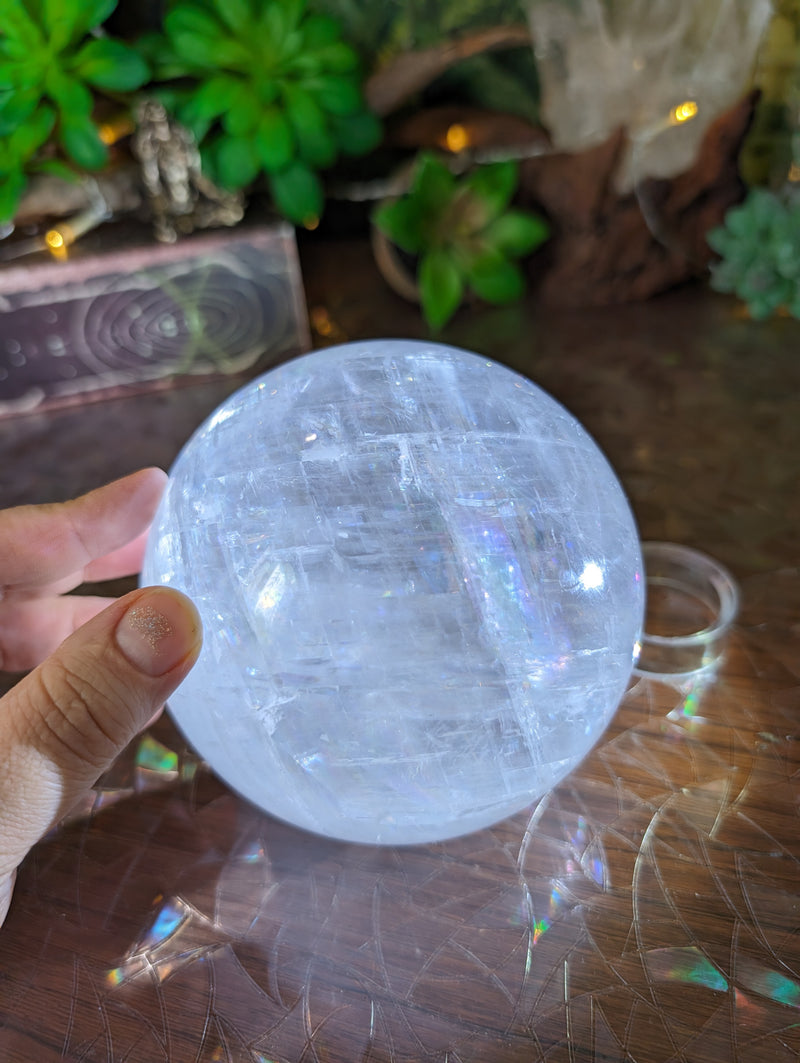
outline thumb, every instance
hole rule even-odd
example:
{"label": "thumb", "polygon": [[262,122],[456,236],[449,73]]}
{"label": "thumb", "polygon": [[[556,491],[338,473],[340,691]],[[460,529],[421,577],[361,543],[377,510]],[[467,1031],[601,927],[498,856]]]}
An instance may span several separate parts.
{"label": "thumb", "polygon": [[0,700],[0,924],[5,916],[15,868],[44,833],[65,814],[108,767],[138,731],[142,730],[194,664],[201,645],[201,626],[197,612],[188,598],[173,589],[153,587],[137,590],[115,602],[67,638],[55,652]]}

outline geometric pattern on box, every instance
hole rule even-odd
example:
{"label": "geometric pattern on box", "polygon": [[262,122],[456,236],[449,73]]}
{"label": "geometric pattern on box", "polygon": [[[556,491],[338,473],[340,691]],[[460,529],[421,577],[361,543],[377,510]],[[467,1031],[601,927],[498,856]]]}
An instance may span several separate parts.
{"label": "geometric pattern on box", "polygon": [[267,366],[307,348],[309,341],[304,299],[293,229],[282,223],[189,238],[172,245],[154,243],[108,247],[96,254],[76,250],[74,259],[0,270],[0,416],[160,385],[164,386],[177,378],[237,373],[259,365]]}

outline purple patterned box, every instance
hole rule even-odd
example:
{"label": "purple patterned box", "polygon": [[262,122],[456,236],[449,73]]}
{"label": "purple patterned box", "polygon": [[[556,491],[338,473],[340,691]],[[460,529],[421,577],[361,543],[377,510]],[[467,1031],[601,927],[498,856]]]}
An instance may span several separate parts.
{"label": "purple patterned box", "polygon": [[43,261],[0,269],[0,417],[172,383],[179,379],[230,374],[272,365],[309,347],[309,333],[294,230],[283,222],[236,227],[188,237],[174,244],[157,244],[137,230],[110,227],[79,243],[65,262]]}

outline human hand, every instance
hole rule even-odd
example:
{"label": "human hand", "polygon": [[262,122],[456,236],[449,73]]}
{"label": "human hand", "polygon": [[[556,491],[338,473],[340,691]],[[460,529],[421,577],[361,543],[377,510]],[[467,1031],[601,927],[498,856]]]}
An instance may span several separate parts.
{"label": "human hand", "polygon": [[136,734],[146,726],[195,663],[201,644],[201,624],[194,606],[183,594],[165,587],[141,588],[117,600],[65,594],[82,583],[113,579],[139,572],[148,529],[167,479],[159,469],[145,469],[63,504],[19,507],[0,512],[0,671],[33,670],[0,699],[0,925],[8,910],[16,869],[33,844],[79,800]]}

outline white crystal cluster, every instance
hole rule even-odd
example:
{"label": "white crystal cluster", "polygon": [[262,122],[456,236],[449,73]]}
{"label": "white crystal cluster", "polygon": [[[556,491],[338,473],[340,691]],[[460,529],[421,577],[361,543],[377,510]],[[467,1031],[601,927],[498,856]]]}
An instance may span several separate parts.
{"label": "white crystal cluster", "polygon": [[187,738],[225,780],[246,797],[287,822],[334,837],[368,843],[415,843],[447,838],[486,826],[524,807],[561,779],[589,750],[611,718],[628,682],[642,620],[643,584],[637,531],[621,487],[596,445],[570,414],[531,382],[494,362],[450,347],[408,341],[373,341],[315,352],[273,370],[233,395],[192,437],[175,464],[148,546],[143,581],[178,586],[194,599],[204,620],[205,640],[201,660],[169,704]]}
{"label": "white crystal cluster", "polygon": [[[691,168],[704,134],[713,120],[742,97],[750,85],[757,53],[773,9],[769,0],[530,0],[528,8],[542,89],[542,118],[558,150],[576,153],[603,142],[621,127],[627,128],[632,145],[617,177],[619,189],[626,190],[645,177],[670,178]],[[696,114],[689,109],[673,117],[677,108],[689,100],[697,106]]]}

